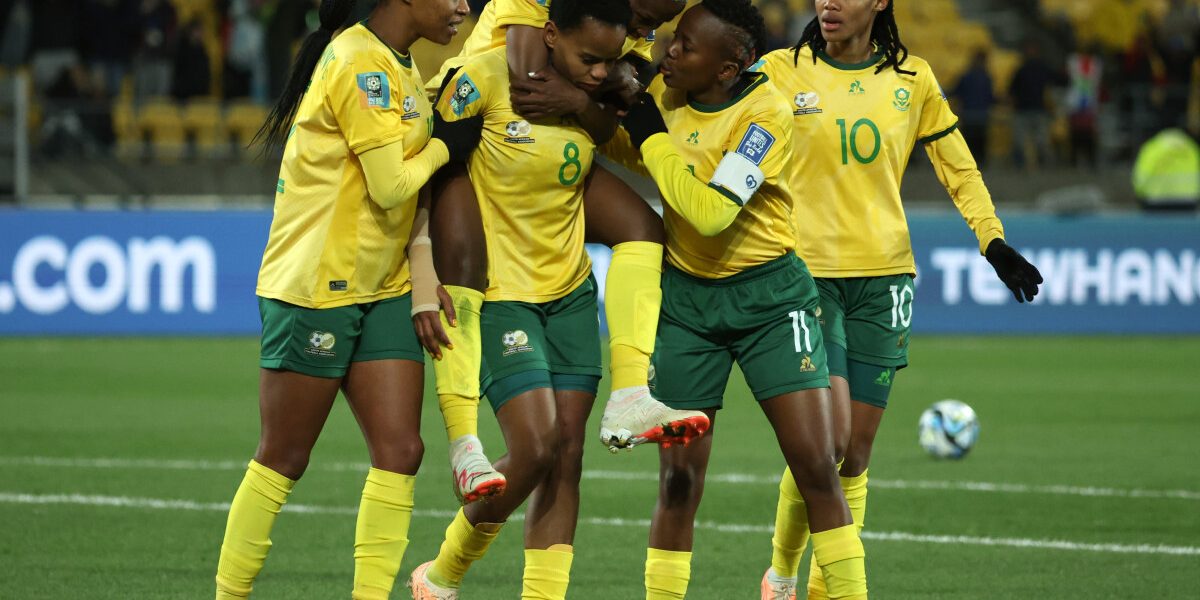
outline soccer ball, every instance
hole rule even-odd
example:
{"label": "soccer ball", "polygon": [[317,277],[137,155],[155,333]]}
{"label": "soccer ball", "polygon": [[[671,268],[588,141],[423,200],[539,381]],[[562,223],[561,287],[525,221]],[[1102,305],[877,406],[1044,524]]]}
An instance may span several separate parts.
{"label": "soccer ball", "polygon": [[947,399],[937,402],[923,412],[919,421],[919,443],[933,457],[942,458],[959,459],[966,455],[978,439],[979,425],[975,411],[968,405],[960,401]]}

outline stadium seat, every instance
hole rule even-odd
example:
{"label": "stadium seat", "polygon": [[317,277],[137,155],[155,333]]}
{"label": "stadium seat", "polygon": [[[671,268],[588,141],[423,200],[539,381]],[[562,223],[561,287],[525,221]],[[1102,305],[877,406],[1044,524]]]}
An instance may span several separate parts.
{"label": "stadium seat", "polygon": [[142,158],[144,137],[132,101],[127,98],[121,98],[114,103],[112,113],[112,123],[115,139],[117,157],[124,161],[135,161]]}
{"label": "stadium seat", "polygon": [[182,115],[178,106],[171,99],[153,99],[144,104],[138,112],[137,120],[141,129],[149,135],[152,157],[159,162],[169,163],[176,162],[184,156],[186,149],[186,138]]}
{"label": "stadium seat", "polygon": [[237,152],[246,157],[254,156],[258,150],[250,148],[251,143],[266,119],[268,113],[267,108],[249,101],[241,101],[231,105],[225,114],[224,127],[225,134],[223,138],[227,140],[231,137],[237,145]]}
{"label": "stadium seat", "polygon": [[216,158],[226,156],[228,152],[228,138],[224,135],[222,110],[220,104],[214,99],[196,99],[189,102],[183,110],[183,122],[186,133],[192,141],[198,157],[207,158]]}

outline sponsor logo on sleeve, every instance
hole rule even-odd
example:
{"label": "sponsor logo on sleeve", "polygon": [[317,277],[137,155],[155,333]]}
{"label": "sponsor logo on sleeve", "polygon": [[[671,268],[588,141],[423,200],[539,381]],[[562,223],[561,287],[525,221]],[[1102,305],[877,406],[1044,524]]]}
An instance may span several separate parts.
{"label": "sponsor logo on sleeve", "polygon": [[776,141],[775,137],[762,127],[756,124],[751,124],[735,151],[757,165],[760,165],[770,149]]}

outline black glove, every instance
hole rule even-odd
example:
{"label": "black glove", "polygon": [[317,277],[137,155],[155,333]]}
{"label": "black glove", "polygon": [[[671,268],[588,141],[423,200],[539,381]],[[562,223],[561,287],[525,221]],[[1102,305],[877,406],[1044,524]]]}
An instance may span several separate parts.
{"label": "black glove", "polygon": [[990,243],[985,252],[985,258],[993,267],[999,278],[1010,290],[1018,302],[1032,301],[1038,292],[1038,285],[1043,283],[1043,278],[1037,268],[1026,260],[1021,254],[1007,244],[1001,239],[997,238]]}
{"label": "black glove", "polygon": [[433,109],[434,123],[432,137],[439,139],[445,144],[449,152],[449,162],[465,162],[473,150],[478,146],[481,136],[483,125],[483,116],[474,116],[451,122],[445,121],[438,110]]}
{"label": "black glove", "polygon": [[655,134],[667,132],[667,128],[657,105],[652,97],[648,93],[642,92],[639,96],[640,101],[631,107],[624,118],[622,124],[629,134],[635,148],[640,148],[648,138]]}

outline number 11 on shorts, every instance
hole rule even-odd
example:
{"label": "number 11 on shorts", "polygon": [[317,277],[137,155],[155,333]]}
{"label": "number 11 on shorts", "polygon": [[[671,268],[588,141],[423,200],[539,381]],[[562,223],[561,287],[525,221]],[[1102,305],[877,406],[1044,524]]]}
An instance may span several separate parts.
{"label": "number 11 on shorts", "polygon": [[812,353],[812,347],[810,337],[810,331],[806,321],[806,311],[801,310],[789,312],[789,316],[791,317],[794,336],[795,351],[798,353],[803,352]]}

